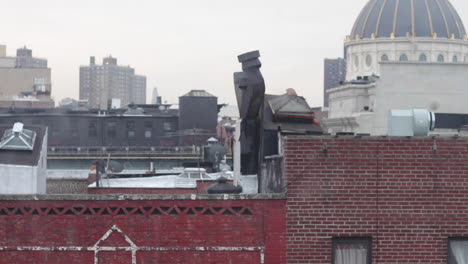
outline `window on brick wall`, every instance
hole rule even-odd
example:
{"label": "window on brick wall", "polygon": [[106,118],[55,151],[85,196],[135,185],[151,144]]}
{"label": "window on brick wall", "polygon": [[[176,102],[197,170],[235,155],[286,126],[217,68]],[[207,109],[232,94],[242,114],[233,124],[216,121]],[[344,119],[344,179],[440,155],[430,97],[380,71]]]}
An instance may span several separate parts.
{"label": "window on brick wall", "polygon": [[332,264],[371,264],[371,243],[372,239],[369,237],[334,237],[333,240],[333,247]]}
{"label": "window on brick wall", "polygon": [[448,251],[448,264],[468,264],[468,237],[463,237],[465,238],[449,238]]}

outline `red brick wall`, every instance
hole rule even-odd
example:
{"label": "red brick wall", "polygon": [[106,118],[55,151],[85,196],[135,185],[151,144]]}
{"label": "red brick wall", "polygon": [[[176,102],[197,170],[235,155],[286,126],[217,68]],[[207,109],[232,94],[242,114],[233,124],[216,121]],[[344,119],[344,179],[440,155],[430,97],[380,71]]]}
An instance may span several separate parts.
{"label": "red brick wall", "polygon": [[[136,263],[142,264],[157,263],[234,263],[259,264],[264,253],[264,263],[285,263],[286,253],[285,200],[172,200],[171,196],[160,200],[93,200],[93,196],[87,200],[61,200],[51,201],[39,200],[10,201],[0,199],[0,263],[58,263],[93,263],[96,257],[99,263],[125,264]],[[135,256],[132,262],[132,252]]]}
{"label": "red brick wall", "polygon": [[464,139],[400,138],[361,138],[299,137],[286,137],[285,142],[285,171],[288,196],[287,205],[288,263],[331,263],[332,247],[332,237],[369,236],[373,237],[372,246],[373,263],[447,263],[447,251],[448,237],[468,236],[468,141]]}

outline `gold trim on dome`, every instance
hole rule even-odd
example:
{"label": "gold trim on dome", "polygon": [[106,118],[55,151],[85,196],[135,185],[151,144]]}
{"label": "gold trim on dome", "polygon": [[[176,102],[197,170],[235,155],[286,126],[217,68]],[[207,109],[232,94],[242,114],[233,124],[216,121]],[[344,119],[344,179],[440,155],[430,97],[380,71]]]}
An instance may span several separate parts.
{"label": "gold trim on dome", "polygon": [[468,35],[465,35],[464,38],[464,40],[468,40]]}
{"label": "gold trim on dome", "polygon": [[374,33],[371,34],[371,39],[375,39],[376,38],[376,34]]}
{"label": "gold trim on dome", "polygon": [[434,32],[432,36],[435,40],[437,37],[438,37],[436,32]]}
{"label": "gold trim on dome", "polygon": [[396,27],[398,15],[398,11],[399,5],[400,0],[396,0],[394,15],[393,20],[393,28],[392,26],[393,31],[391,32],[395,33],[396,31]]}
{"label": "gold trim on dome", "polygon": [[450,37],[451,40],[454,40],[455,38],[455,34],[452,33]]}
{"label": "gold trim on dome", "polygon": [[395,34],[393,31],[390,35],[390,38],[393,39],[395,38]]}
{"label": "gold trim on dome", "polygon": [[378,19],[376,24],[376,28],[375,32],[377,36],[379,35],[379,31],[381,22],[382,15],[385,7],[386,7],[388,0],[384,0],[384,4],[383,2],[381,9],[379,13]]}
{"label": "gold trim on dome", "polygon": [[357,36],[356,34],[355,40],[361,40],[361,36],[358,34]]}
{"label": "gold trim on dome", "polygon": [[414,0],[411,0],[410,3],[411,14],[412,32],[411,32],[413,37],[415,37],[416,33],[415,28],[415,13],[414,4]]}
{"label": "gold trim on dome", "polygon": [[433,23],[432,21],[432,17],[429,7],[428,0],[424,0],[424,5],[425,3],[427,13],[430,26],[431,33],[434,33]]}

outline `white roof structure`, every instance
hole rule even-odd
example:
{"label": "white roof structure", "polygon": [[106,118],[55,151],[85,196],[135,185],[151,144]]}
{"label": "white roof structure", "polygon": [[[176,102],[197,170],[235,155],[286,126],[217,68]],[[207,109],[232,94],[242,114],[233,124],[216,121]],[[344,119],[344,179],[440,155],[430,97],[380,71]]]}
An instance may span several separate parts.
{"label": "white roof structure", "polygon": [[36,133],[34,131],[23,129],[24,125],[21,123],[15,123],[12,129],[9,129],[5,131],[3,136],[0,142],[0,149],[17,150],[28,150],[32,151],[33,150],[36,137]]}

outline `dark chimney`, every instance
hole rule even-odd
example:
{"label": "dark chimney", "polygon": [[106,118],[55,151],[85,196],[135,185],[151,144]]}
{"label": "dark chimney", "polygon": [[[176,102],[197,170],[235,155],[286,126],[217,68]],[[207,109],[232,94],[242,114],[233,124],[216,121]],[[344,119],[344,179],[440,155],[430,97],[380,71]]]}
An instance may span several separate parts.
{"label": "dark chimney", "polygon": [[214,184],[207,188],[207,193],[210,194],[240,194],[243,190],[241,186],[235,186],[233,185],[228,183],[228,179],[224,177],[219,177],[216,184]]}

